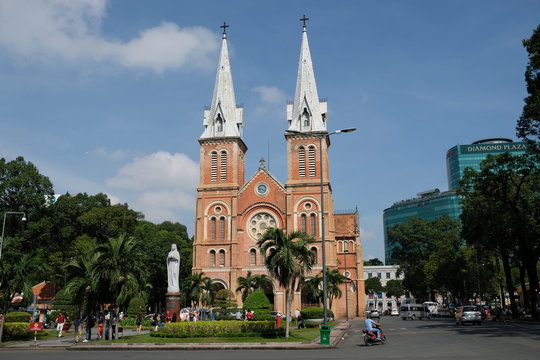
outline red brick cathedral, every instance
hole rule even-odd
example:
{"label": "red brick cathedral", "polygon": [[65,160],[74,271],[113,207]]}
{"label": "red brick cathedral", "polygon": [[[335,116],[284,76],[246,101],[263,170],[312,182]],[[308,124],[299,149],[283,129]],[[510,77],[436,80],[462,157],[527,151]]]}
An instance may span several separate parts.
{"label": "red brick cathedral", "polygon": [[[289,233],[293,231],[303,231],[313,236],[317,240],[309,246],[316,256],[316,264],[308,278],[322,272],[322,235],[324,229],[326,269],[335,269],[352,280],[341,285],[342,297],[334,300],[331,309],[337,318],[345,318],[347,309],[350,318],[363,315],[365,308],[362,253],[357,212],[334,213],[331,187],[329,179],[328,149],[330,145],[327,127],[327,103],[319,100],[308,42],[307,32],[304,24],[294,103],[287,105],[287,122],[283,122],[284,133],[287,149],[288,180],[283,184],[266,169],[262,158],[258,171],[246,180],[245,163],[247,148],[243,138],[243,109],[236,106],[226,35],[224,30],[220,56],[212,102],[210,108],[204,111],[204,131],[200,138],[200,183],[197,189],[193,273],[201,272],[225,289],[236,290],[238,277],[245,277],[250,270],[252,274],[268,274],[264,264],[264,255],[255,244],[268,227],[278,227]],[[284,290],[273,278],[273,287],[264,290],[276,311],[285,312],[285,299]],[[316,305],[302,289],[295,293],[293,309]],[[237,293],[237,302],[241,304],[241,295]]]}

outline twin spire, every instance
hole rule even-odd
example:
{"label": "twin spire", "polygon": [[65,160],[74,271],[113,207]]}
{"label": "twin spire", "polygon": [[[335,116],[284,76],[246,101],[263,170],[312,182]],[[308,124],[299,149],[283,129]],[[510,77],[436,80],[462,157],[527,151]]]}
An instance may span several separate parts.
{"label": "twin spire", "polygon": [[213,97],[210,109],[204,111],[204,125],[205,129],[200,139],[210,138],[229,137],[242,137],[243,117],[243,108],[236,105],[233,83],[228,51],[226,31],[227,26],[224,22],[223,29],[222,44],[219,62],[216,77]]}
{"label": "twin spire", "polygon": [[[243,116],[243,108],[236,106],[231,69],[229,59],[226,31],[227,26],[225,22],[222,27],[223,31],[221,52],[217,71],[212,103],[209,109],[204,111],[204,131],[200,139],[228,137],[242,138]],[[327,103],[319,101],[307,36],[306,23],[309,19],[304,16],[301,20],[303,24],[302,40],[299,63],[294,103],[287,105],[288,130],[307,132],[326,132]]]}

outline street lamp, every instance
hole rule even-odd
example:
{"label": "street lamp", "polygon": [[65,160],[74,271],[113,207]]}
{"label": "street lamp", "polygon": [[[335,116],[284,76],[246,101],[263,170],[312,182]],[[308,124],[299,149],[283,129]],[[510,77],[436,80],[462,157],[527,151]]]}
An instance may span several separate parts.
{"label": "street lamp", "polygon": [[0,239],[0,258],[1,260],[4,237],[6,221],[6,218],[8,214],[22,214],[23,216],[21,220],[24,221],[26,221],[26,216],[25,212],[18,212],[8,211],[4,213],[3,221],[2,234],[2,235]]}
{"label": "street lamp", "polygon": [[326,262],[325,239],[324,203],[324,194],[323,171],[322,139],[330,136],[336,134],[351,132],[355,131],[357,128],[346,128],[327,133],[310,133],[294,130],[286,130],[286,133],[294,134],[298,134],[317,137],[319,140],[319,149],[320,171],[320,185],[321,207],[321,236],[322,258],[323,286],[323,325],[327,325],[328,320],[327,297],[327,275]]}

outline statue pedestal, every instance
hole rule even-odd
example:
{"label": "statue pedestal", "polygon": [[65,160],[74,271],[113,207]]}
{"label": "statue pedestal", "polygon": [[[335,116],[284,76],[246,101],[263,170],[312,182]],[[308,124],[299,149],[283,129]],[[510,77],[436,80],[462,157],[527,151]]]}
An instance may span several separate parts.
{"label": "statue pedestal", "polygon": [[180,308],[181,310],[180,293],[178,292],[168,292],[164,295],[166,295],[166,313],[172,316],[175,312],[178,320],[180,317]]}

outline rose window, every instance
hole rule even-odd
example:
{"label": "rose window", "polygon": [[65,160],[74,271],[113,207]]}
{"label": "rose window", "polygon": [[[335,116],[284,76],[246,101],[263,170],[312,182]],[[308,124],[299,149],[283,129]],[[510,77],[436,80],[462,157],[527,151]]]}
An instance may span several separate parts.
{"label": "rose window", "polygon": [[258,213],[252,217],[249,221],[248,227],[250,236],[256,240],[260,239],[266,230],[270,228],[276,227],[276,221],[274,217],[268,213]]}

